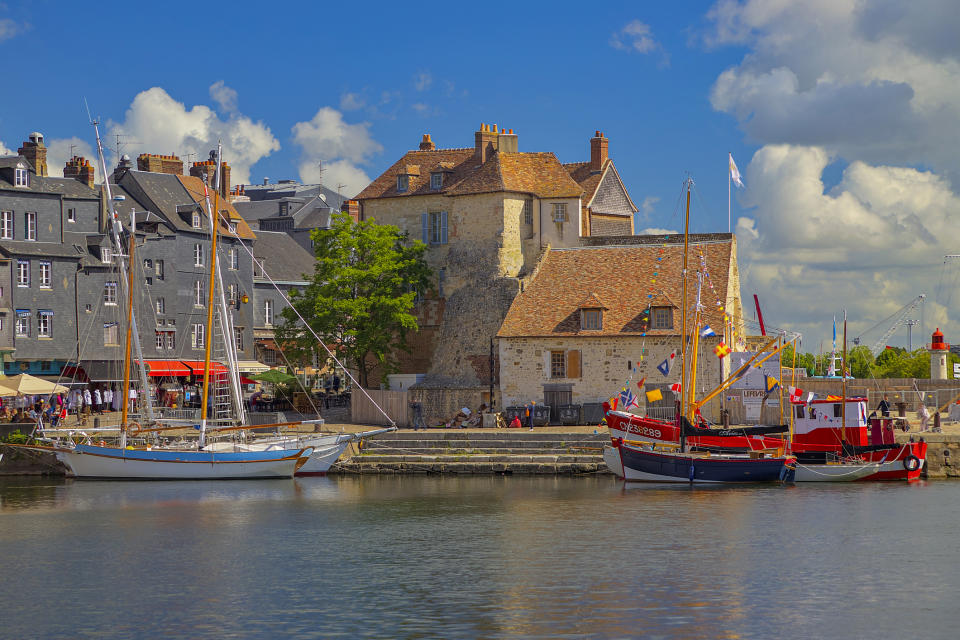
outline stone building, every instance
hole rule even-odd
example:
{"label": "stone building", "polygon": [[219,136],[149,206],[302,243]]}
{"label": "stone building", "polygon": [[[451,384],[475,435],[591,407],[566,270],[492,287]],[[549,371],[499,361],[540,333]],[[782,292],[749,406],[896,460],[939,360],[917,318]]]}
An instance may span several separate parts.
{"label": "stone building", "polygon": [[578,247],[582,235],[597,232],[632,233],[634,205],[607,154],[608,140],[599,134],[591,142],[591,162],[563,166],[552,152],[520,152],[518,137],[512,130],[498,130],[497,125],[482,125],[474,134],[474,147],[438,149],[426,133],[417,150],[409,151],[359,194],[360,218],[393,225],[428,244],[426,259],[436,274],[436,295],[424,298],[417,311],[421,328],[400,373],[426,375],[413,389],[424,402],[427,419],[448,415],[460,407],[496,402],[497,366],[493,339],[523,281],[531,276],[546,247]]}
{"label": "stone building", "polygon": [[[584,239],[585,247],[548,249],[534,278],[514,300],[497,336],[500,365],[500,390],[504,406],[521,405],[534,401],[552,406],[603,402],[629,385],[644,407],[645,397],[635,384],[645,377],[645,390],[662,389],[664,400],[660,406],[672,407],[671,384],[680,382],[682,236],[630,236],[625,237]],[[743,326],[735,239],[732,234],[706,234],[693,237],[689,250],[688,273],[702,274],[701,297],[704,321],[718,335],[702,339],[696,388],[698,396],[719,384],[725,363],[712,351],[722,338],[732,342],[734,328]],[[687,286],[688,330],[692,322],[698,287],[696,277],[691,277]],[[666,376],[656,367],[666,360],[669,364]],[[704,414],[716,411],[710,404]],[[723,320],[727,312],[733,321]]]}

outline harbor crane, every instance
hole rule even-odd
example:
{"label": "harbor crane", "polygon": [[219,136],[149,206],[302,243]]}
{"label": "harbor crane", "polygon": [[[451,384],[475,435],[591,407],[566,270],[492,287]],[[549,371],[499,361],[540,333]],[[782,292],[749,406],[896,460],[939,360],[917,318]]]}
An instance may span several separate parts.
{"label": "harbor crane", "polygon": [[878,322],[862,333],[853,339],[854,345],[860,345],[864,335],[882,326],[888,327],[883,334],[870,348],[872,354],[876,354],[884,348],[888,340],[901,325],[906,324],[910,332],[915,322],[909,318],[910,314],[925,301],[925,294],[920,294],[898,310],[893,314]]}

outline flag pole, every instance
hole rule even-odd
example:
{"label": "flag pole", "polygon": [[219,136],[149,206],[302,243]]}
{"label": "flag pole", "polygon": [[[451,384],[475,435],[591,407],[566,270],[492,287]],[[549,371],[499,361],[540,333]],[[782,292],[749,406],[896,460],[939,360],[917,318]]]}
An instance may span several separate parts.
{"label": "flag pole", "polygon": [[732,232],[731,231],[731,183],[732,179],[729,164],[729,160],[731,156],[732,158],[732,153],[728,153],[728,218],[728,233]]}

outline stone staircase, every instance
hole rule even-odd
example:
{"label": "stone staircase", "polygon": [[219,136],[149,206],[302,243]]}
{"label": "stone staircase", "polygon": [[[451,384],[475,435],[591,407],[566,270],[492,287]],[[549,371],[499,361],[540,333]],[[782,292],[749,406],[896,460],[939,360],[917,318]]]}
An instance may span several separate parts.
{"label": "stone staircase", "polygon": [[602,447],[610,442],[608,434],[556,433],[499,429],[488,431],[397,431],[366,440],[360,453],[343,459],[331,469],[330,473],[359,474],[415,474],[419,473],[527,475],[539,474],[558,475],[605,474],[610,473],[602,459]]}

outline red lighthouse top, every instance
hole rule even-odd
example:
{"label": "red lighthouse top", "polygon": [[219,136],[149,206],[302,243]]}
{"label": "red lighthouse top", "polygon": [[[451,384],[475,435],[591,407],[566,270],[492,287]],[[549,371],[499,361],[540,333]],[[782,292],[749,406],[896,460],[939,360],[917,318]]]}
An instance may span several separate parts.
{"label": "red lighthouse top", "polygon": [[940,350],[944,351],[949,350],[949,345],[944,342],[944,336],[938,327],[932,335],[932,341],[929,346],[929,350],[933,351]]}

